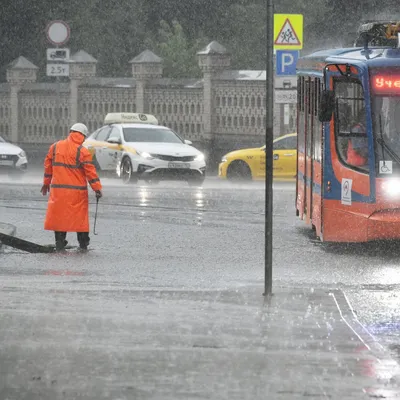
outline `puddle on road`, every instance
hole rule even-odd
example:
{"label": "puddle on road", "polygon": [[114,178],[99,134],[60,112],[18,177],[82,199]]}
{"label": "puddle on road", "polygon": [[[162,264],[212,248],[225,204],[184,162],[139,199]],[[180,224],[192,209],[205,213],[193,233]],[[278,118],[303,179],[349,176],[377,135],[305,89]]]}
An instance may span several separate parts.
{"label": "puddle on road", "polygon": [[[138,191],[139,201],[139,206],[145,208],[139,211],[139,221],[155,220],[165,222],[180,224],[195,224],[201,226],[203,223],[203,216],[205,204],[205,196],[203,188],[197,188],[189,198],[186,198],[185,207],[182,207],[182,212],[187,215],[182,214],[180,217],[168,215],[169,211],[179,212],[180,210],[176,208],[176,203],[168,210],[163,210],[162,213],[155,217],[155,208],[157,208],[157,203],[160,200],[151,194],[148,187],[140,187]],[[145,209],[151,207],[151,210],[143,210]]]}

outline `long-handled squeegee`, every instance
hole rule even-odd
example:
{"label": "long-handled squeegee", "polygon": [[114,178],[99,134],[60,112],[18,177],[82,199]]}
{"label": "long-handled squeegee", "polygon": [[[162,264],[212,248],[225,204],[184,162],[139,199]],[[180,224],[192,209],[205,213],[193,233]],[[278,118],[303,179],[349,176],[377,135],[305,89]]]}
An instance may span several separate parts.
{"label": "long-handled squeegee", "polygon": [[51,246],[45,246],[41,245],[21,239],[14,236],[8,235],[0,232],[0,242],[5,245],[21,250],[31,253],[51,253],[55,252],[55,247]]}

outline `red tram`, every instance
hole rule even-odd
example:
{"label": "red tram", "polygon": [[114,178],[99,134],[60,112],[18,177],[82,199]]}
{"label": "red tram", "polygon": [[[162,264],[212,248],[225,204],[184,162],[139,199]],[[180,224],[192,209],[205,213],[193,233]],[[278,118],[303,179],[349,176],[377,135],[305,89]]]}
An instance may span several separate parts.
{"label": "red tram", "polygon": [[364,46],[320,51],[299,59],[297,66],[298,90],[297,119],[298,146],[297,159],[296,214],[314,229],[321,241],[336,242],[364,242],[376,240],[400,239],[400,38],[400,24],[389,23],[385,27],[389,45],[368,47],[368,35]]}

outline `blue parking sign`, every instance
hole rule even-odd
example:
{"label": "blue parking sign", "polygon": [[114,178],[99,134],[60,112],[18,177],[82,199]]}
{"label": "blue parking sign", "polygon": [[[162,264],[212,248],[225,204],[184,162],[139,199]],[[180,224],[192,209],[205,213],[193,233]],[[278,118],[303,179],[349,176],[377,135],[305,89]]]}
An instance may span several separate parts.
{"label": "blue parking sign", "polygon": [[296,75],[296,66],[299,55],[299,51],[295,50],[276,50],[276,75]]}

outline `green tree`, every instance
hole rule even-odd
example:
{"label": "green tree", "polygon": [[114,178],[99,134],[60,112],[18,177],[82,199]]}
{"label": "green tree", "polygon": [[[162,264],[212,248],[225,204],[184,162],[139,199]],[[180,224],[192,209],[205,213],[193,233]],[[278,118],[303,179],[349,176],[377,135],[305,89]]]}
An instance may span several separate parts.
{"label": "green tree", "polygon": [[[129,60],[138,54],[146,45],[164,58],[166,66],[165,73],[172,77],[200,76],[195,53],[212,40],[217,40],[231,52],[232,68],[265,69],[266,0],[105,0],[2,0],[0,18],[0,81],[4,81],[7,64],[22,54],[40,67],[38,79],[45,79],[46,48],[51,46],[46,40],[45,29],[48,22],[54,19],[62,19],[71,25],[71,39],[66,45],[73,51],[84,49],[98,59],[98,74],[104,76],[130,76]],[[304,41],[303,54],[319,48],[352,45],[360,22],[367,19],[392,19],[398,5],[398,0],[387,0],[383,3],[376,0],[281,0],[275,2],[275,13],[304,14]]]}
{"label": "green tree", "polygon": [[45,46],[46,9],[49,11],[51,0],[44,0],[40,2],[27,2],[23,0],[10,1],[1,4],[0,23],[0,52],[1,56],[0,63],[0,82],[5,80],[7,65],[16,58],[22,55],[26,57],[39,66],[41,59],[46,59]]}
{"label": "green tree", "polygon": [[156,53],[163,59],[164,75],[173,78],[198,77],[202,75],[197,63],[196,54],[205,43],[205,39],[201,39],[189,40],[179,22],[175,20],[170,24],[161,19],[159,31],[155,37],[144,40],[147,47]]}
{"label": "green tree", "polygon": [[266,37],[266,13],[265,6],[256,2],[249,2],[249,4],[243,4],[247,2],[236,2],[228,7],[225,14],[221,17],[221,21],[219,25],[224,27],[216,38],[219,41],[226,47],[231,54],[231,58],[232,68],[243,69],[265,69]]}
{"label": "green tree", "polygon": [[98,74],[102,76],[131,76],[129,60],[138,54],[146,35],[146,14],[142,11],[145,0],[131,0],[124,2],[114,0],[107,2],[100,0],[92,0],[88,2],[79,1],[74,10],[68,7],[68,15],[71,26],[71,39],[70,46],[76,50],[83,49],[95,57],[98,61]]}
{"label": "green tree", "polygon": [[99,60],[98,73],[104,76],[130,76],[129,60],[138,54],[148,31],[146,9],[144,5],[147,0],[131,0],[122,2],[115,0],[106,1],[100,0],[60,0],[56,2],[52,0],[31,1],[23,0],[5,0],[0,15],[0,52],[2,56],[0,69],[1,81],[5,79],[6,65],[18,56],[23,55],[40,67],[39,74],[40,79],[45,78],[46,48],[53,46],[46,39],[45,30],[46,26],[51,20],[60,19],[66,21],[71,27],[71,36],[69,41],[65,46],[70,48],[72,53],[82,48]]}
{"label": "green tree", "polygon": [[214,40],[218,41],[230,51],[232,58],[232,66],[239,68],[262,68],[265,64],[265,0],[259,0],[187,0],[183,2],[179,0],[152,0],[148,2],[153,6],[149,12],[149,21],[156,21],[160,16],[170,25],[174,19],[178,20],[184,31],[187,39],[191,42],[196,40],[201,43],[201,47]]}

